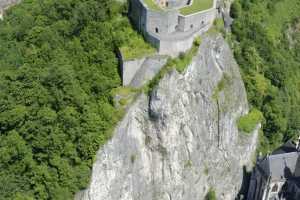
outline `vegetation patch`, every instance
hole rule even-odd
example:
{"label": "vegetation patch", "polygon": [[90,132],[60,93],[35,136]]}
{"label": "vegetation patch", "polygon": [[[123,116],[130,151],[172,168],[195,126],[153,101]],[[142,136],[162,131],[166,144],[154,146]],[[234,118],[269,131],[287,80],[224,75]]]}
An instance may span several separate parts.
{"label": "vegetation patch", "polygon": [[221,91],[222,91],[231,84],[231,80],[230,76],[226,73],[223,73],[222,79],[219,81],[215,89],[214,88],[213,96],[212,94],[213,99],[217,100]]}
{"label": "vegetation patch", "polygon": [[162,8],[155,2],[154,1],[156,0],[144,0],[142,1],[146,4],[149,9],[158,11],[162,11]]}
{"label": "vegetation patch", "polygon": [[205,200],[217,200],[216,193],[214,189],[212,188],[211,187],[205,197]]}
{"label": "vegetation patch", "polygon": [[128,20],[128,19],[123,18],[125,19],[122,19],[126,25],[120,29],[116,35],[119,37],[119,49],[123,59],[126,60],[132,60],[142,58],[146,56],[152,55],[156,53],[156,49],[144,40],[144,38],[136,31],[132,28]]}
{"label": "vegetation patch", "polygon": [[192,14],[205,10],[212,8],[213,6],[214,1],[212,0],[193,0],[192,3],[192,5],[184,7],[185,8],[180,9],[180,13],[184,15],[188,15]]}
{"label": "vegetation patch", "polygon": [[252,109],[247,115],[243,116],[238,119],[238,129],[243,132],[246,133],[250,133],[255,129],[258,124],[259,123],[263,120],[263,116],[261,112],[260,111],[256,109]]}
{"label": "vegetation patch", "polygon": [[187,160],[184,165],[184,168],[191,168],[193,164],[191,160]]}
{"label": "vegetation patch", "polygon": [[295,27],[300,18],[299,8],[300,9],[299,0],[284,0],[276,1],[272,0],[256,1],[251,1],[237,0],[232,3],[231,15],[234,19],[232,29],[232,41],[235,57],[241,69],[243,79],[246,87],[248,99],[251,106],[259,110],[263,113],[265,121],[262,125],[264,134],[263,135],[264,146],[269,148],[270,153],[275,148],[290,139],[294,138],[298,133],[300,129],[300,64],[300,33],[295,30],[291,39],[286,34],[290,27]]}

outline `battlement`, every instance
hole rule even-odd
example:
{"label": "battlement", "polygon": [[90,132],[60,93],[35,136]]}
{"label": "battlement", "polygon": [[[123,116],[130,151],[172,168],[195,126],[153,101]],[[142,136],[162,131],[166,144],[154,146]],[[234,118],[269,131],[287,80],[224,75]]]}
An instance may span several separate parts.
{"label": "battlement", "polygon": [[137,30],[141,32],[149,43],[156,47],[159,53],[163,55],[177,56],[180,52],[184,52],[191,48],[194,38],[206,31],[211,27],[216,16],[217,11],[216,8],[217,0],[130,0],[129,14],[131,19]]}

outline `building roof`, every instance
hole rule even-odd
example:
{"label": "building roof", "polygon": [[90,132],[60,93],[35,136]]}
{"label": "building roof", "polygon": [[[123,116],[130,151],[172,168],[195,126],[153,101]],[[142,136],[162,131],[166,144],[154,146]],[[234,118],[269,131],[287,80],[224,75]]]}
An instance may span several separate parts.
{"label": "building roof", "polygon": [[296,177],[300,177],[300,152],[297,151],[296,146],[293,142],[289,141],[281,147],[275,150],[272,154],[268,156],[258,163],[258,167],[260,171],[262,171],[265,176],[271,176],[271,181],[273,180],[277,181],[284,180],[292,176]]}
{"label": "building roof", "polygon": [[296,146],[297,145],[293,142],[291,141],[286,142],[285,144],[274,151],[273,151],[272,155],[287,153],[293,152],[297,151]]}

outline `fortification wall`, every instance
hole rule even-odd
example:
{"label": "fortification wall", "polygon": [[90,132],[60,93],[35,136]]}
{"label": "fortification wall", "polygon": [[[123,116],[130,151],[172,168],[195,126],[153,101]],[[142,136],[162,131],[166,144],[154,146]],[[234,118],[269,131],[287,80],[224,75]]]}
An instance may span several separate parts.
{"label": "fortification wall", "polygon": [[130,3],[129,7],[129,16],[131,20],[132,24],[133,23],[137,30],[143,33],[147,32],[146,31],[146,25],[145,27],[146,21],[146,16],[147,10],[144,6],[140,1],[141,0],[132,0],[128,2]]}
{"label": "fortification wall", "polygon": [[122,61],[121,64],[122,82],[123,86],[127,86],[130,85],[131,82],[135,76],[137,72],[138,72],[145,60],[145,58],[140,58],[142,59],[138,59],[126,61]]}
{"label": "fortification wall", "polygon": [[193,28],[195,28],[197,29],[206,24],[212,24],[216,16],[217,10],[214,8],[211,9],[186,16],[182,15],[179,16],[179,20],[178,29],[181,31],[187,31]]}
{"label": "fortification wall", "polygon": [[[185,52],[192,46],[195,36],[200,34],[209,29],[213,22],[217,14],[216,5],[217,0],[214,0],[213,8],[186,16],[180,14],[178,10],[175,9],[162,11],[152,10],[148,9],[146,4],[141,0],[131,0],[130,12],[130,16],[133,22],[139,31],[143,34],[147,41],[157,48],[160,54],[165,55],[177,56],[181,52]],[[186,3],[190,1],[189,0],[186,1]]]}
{"label": "fortification wall", "polygon": [[208,30],[211,26],[211,24],[206,24],[200,29],[192,34],[180,39],[172,40],[162,40],[160,41],[159,50],[159,54],[164,55],[169,55],[173,57],[174,57],[178,56],[181,52],[185,52],[189,50],[192,46],[195,38],[199,36]]}
{"label": "fortification wall", "polygon": [[160,34],[166,34],[170,33],[175,32],[175,29],[178,23],[178,16],[179,14],[177,10],[168,11],[162,12],[157,11],[147,10],[146,30],[148,32],[150,32]]}

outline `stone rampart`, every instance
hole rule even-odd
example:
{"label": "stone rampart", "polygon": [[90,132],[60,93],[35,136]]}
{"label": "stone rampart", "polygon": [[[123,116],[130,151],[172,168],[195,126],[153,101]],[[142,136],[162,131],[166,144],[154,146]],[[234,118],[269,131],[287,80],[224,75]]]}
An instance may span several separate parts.
{"label": "stone rampart", "polygon": [[145,60],[145,58],[141,58],[141,59],[130,60],[126,61],[122,61],[121,64],[121,68],[122,82],[123,86],[127,86],[130,85],[131,82],[135,76],[138,71],[141,67]]}
{"label": "stone rampart", "polygon": [[165,55],[169,55],[173,57],[174,57],[178,56],[181,52],[185,52],[189,50],[192,46],[195,38],[199,36],[203,33],[207,31],[210,27],[211,25],[209,24],[207,24],[203,26],[197,31],[193,32],[189,35],[188,36],[172,40],[173,39],[167,40],[160,40],[159,49],[158,48],[159,54]]}
{"label": "stone rampart", "polygon": [[213,8],[205,11],[200,12],[185,16],[186,15],[179,15],[178,20],[178,28],[179,30],[184,32],[194,28],[196,29],[200,28],[205,24],[212,24],[216,16],[216,10],[214,6]]}
{"label": "stone rampart", "polygon": [[176,28],[178,24],[178,18],[179,12],[176,10],[167,11],[163,12],[157,11],[147,10],[146,31],[149,32],[160,34],[168,34],[176,31]]}

